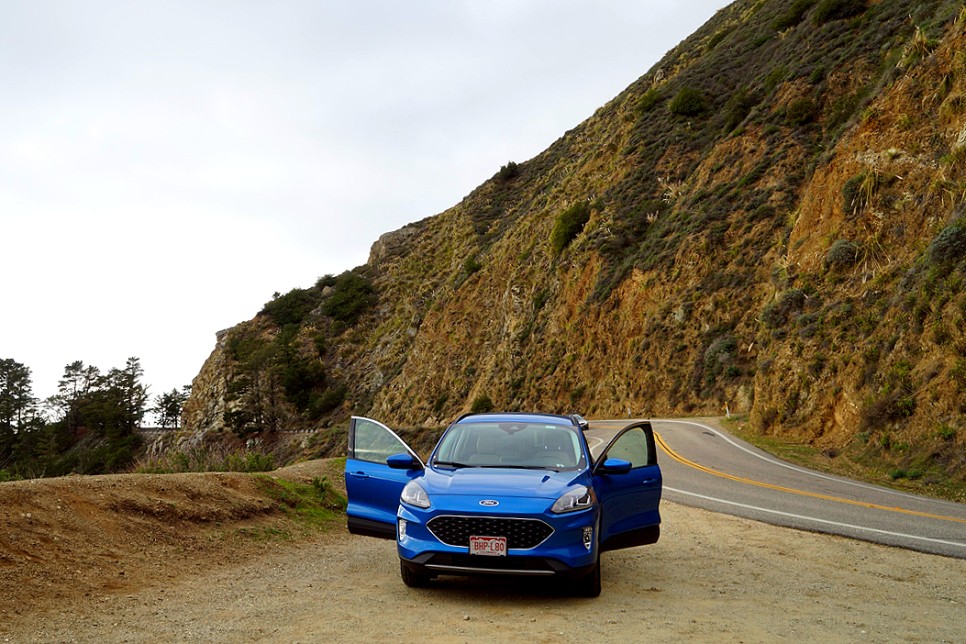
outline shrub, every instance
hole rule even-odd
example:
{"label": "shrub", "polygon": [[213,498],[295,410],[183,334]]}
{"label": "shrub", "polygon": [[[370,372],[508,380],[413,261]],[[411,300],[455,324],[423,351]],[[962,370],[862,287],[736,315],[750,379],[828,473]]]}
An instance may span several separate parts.
{"label": "shrub", "polygon": [[290,324],[300,324],[318,304],[318,295],[314,290],[300,289],[296,288],[281,296],[277,296],[271,301],[265,304],[260,314],[269,316],[278,327]]}
{"label": "shrub", "polygon": [[497,178],[501,181],[506,182],[511,180],[519,175],[519,169],[518,164],[510,160],[507,164],[502,166],[497,174]]}
{"label": "shrub", "polygon": [[707,100],[704,95],[700,90],[689,87],[685,87],[680,90],[671,101],[669,108],[672,113],[680,116],[695,117],[704,113],[708,108]]}
{"label": "shrub", "polygon": [[651,111],[663,97],[660,91],[654,88],[650,88],[644,94],[637,103],[636,110],[641,115]]}
{"label": "shrub", "polygon": [[477,396],[472,403],[470,410],[471,413],[485,413],[493,411],[494,405],[492,401],[488,395],[484,393]]}
{"label": "shrub", "polygon": [[839,239],[832,244],[827,253],[825,259],[825,265],[828,270],[844,270],[853,266],[858,261],[859,255],[859,247],[852,242],[844,239]]}
{"label": "shrub", "polygon": [[957,430],[949,425],[944,423],[945,424],[941,424],[937,430],[937,434],[939,438],[945,441],[952,441],[955,437],[957,433]]}
{"label": "shrub", "polygon": [[711,383],[725,370],[729,376],[737,375],[740,371],[734,372],[730,371],[738,348],[736,339],[731,335],[722,335],[715,339],[704,352],[703,361],[706,381]]}
{"label": "shrub", "polygon": [[554,254],[558,254],[571,243],[584,228],[590,217],[590,205],[586,202],[581,202],[570,207],[558,216],[551,234],[551,244]]}
{"label": "shrub", "polygon": [[816,2],[816,0],[795,0],[789,9],[773,21],[772,26],[776,31],[784,31],[798,25],[803,20],[806,13]]}
{"label": "shrub", "polygon": [[322,303],[322,313],[338,321],[350,324],[354,323],[363,313],[375,303],[375,290],[370,282],[364,277],[352,271],[347,271],[335,279],[334,292]]}
{"label": "shrub", "polygon": [[761,316],[761,321],[769,328],[776,329],[782,327],[786,324],[791,313],[801,310],[805,303],[806,297],[803,291],[796,288],[784,292],[780,298],[767,305],[763,310]]}
{"label": "shrub", "polygon": [[463,265],[463,269],[467,276],[473,274],[481,269],[482,265],[476,256],[470,256],[465,259]]}
{"label": "shrub", "polygon": [[957,263],[966,257],[966,217],[959,217],[943,229],[933,240],[927,250],[927,255],[930,261],[941,266],[949,266]]}
{"label": "shrub", "polygon": [[816,25],[820,25],[830,21],[844,19],[856,16],[864,12],[867,8],[866,0],[822,0],[819,4],[814,15],[814,21]]}
{"label": "shrub", "polygon": [[295,358],[279,365],[280,377],[287,399],[294,404],[300,412],[306,411],[309,407],[313,390],[324,385],[326,376],[320,361],[315,359],[301,359]]}
{"label": "shrub", "polygon": [[786,109],[786,120],[790,125],[797,126],[805,125],[815,120],[818,113],[818,108],[815,102],[809,98],[801,98],[791,101]]}

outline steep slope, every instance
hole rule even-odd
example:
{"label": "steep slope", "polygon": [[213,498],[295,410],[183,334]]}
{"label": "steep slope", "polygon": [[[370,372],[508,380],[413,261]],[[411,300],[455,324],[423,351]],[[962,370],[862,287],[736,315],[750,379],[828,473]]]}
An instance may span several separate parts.
{"label": "steep slope", "polygon": [[829,452],[890,464],[898,475],[966,478],[966,215],[966,11],[959,1],[739,0],[721,12],[620,95],[531,161],[508,165],[451,209],[380,238],[366,266],[270,302],[256,318],[225,332],[197,379],[183,421],[193,434],[230,429],[240,437],[260,436],[279,428],[326,426],[350,413],[366,413],[402,425],[439,425],[472,406],[582,412],[594,416],[748,412],[757,431],[819,444]]}

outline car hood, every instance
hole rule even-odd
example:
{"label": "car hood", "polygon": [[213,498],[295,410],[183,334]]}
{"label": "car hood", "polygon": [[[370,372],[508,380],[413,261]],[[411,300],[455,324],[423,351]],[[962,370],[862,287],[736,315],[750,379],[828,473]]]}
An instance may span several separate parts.
{"label": "car hood", "polygon": [[583,483],[584,472],[578,471],[563,471],[465,467],[457,469],[426,468],[421,482],[429,495],[487,496],[556,499],[568,488],[577,483]]}

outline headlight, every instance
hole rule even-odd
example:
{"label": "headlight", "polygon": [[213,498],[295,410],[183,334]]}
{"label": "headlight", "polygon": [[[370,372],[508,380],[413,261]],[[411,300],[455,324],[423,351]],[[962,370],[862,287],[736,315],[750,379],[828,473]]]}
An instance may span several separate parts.
{"label": "headlight", "polygon": [[411,480],[404,488],[401,494],[400,500],[408,505],[426,509],[430,507],[430,501],[428,495],[422,487],[415,480]]}
{"label": "headlight", "polygon": [[551,511],[555,513],[563,513],[582,510],[592,507],[596,500],[593,490],[581,485],[574,488],[558,498],[552,506]]}

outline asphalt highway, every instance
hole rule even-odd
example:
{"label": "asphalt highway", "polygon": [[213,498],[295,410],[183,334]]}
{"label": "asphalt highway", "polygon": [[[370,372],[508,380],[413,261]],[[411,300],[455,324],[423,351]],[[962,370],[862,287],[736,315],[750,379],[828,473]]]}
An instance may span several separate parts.
{"label": "asphalt highway", "polygon": [[[697,421],[653,419],[651,423],[655,431],[664,483],[664,498],[679,503],[793,528],[837,535],[966,560],[966,504],[932,499],[810,470],[779,460],[710,424]],[[595,457],[629,420],[592,421],[586,435]]]}

